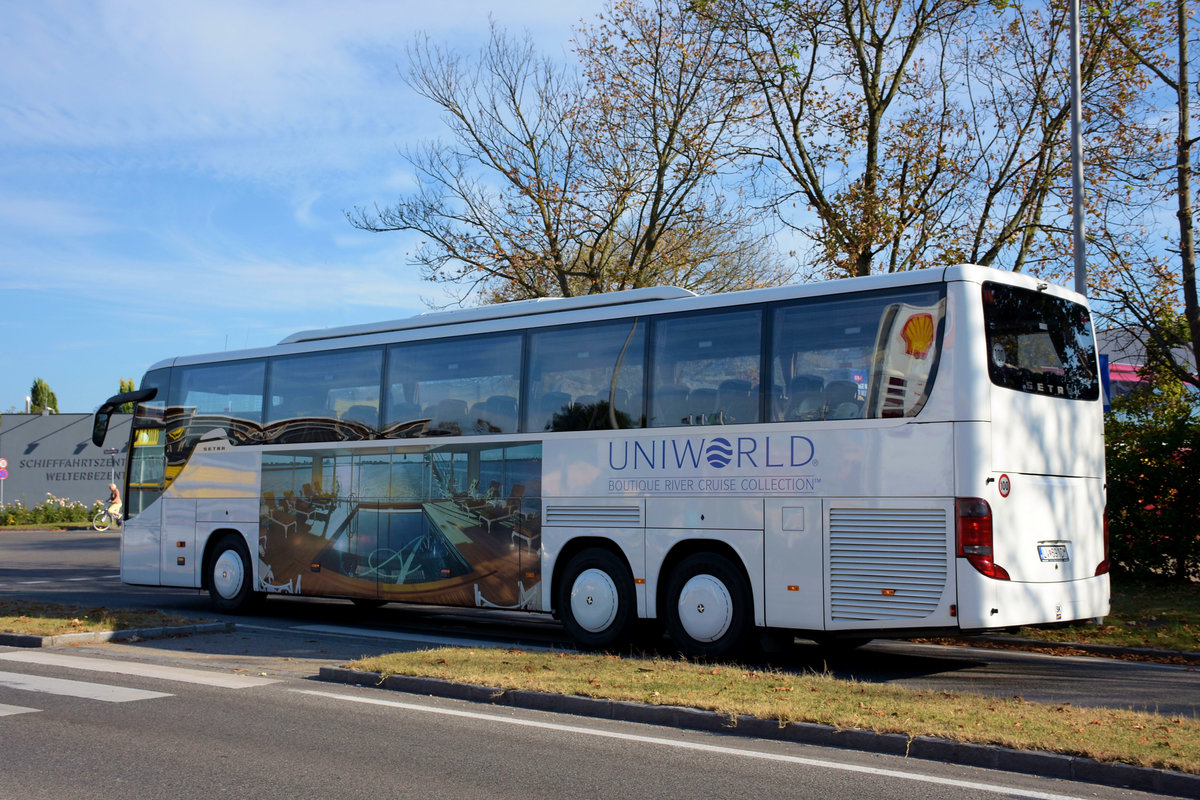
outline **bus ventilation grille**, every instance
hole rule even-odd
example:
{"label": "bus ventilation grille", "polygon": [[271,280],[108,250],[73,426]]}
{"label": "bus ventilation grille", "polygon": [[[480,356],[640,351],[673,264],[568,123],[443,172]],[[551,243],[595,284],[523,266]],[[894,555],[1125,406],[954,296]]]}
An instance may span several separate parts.
{"label": "bus ventilation grille", "polygon": [[583,505],[557,506],[548,505],[546,509],[545,524],[549,526],[619,528],[642,527],[641,505],[623,506],[587,506]]}
{"label": "bus ventilation grille", "polygon": [[831,614],[832,620],[851,621],[922,619],[933,613],[941,600],[947,580],[948,546],[947,512],[942,509],[899,509],[831,508],[829,523]]}

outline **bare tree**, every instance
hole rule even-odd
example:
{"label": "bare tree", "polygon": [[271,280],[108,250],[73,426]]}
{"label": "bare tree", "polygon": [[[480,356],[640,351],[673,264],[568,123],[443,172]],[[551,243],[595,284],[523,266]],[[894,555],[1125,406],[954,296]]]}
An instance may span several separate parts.
{"label": "bare tree", "polygon": [[[1070,227],[1062,215],[1070,206],[1066,2],[1030,4],[940,0],[706,0],[698,4],[699,14],[729,32],[735,46],[731,56],[761,102],[760,140],[751,150],[776,182],[764,191],[777,212],[816,244],[811,259],[826,277],[888,272],[962,261],[1055,273],[1070,250]],[[1129,228],[1107,231],[1102,225],[1122,221],[1117,208],[1131,204],[1131,186],[1143,182],[1156,133],[1135,117],[1140,82],[1128,59],[1115,51],[1110,27],[1101,15],[1091,14],[1086,29],[1083,70],[1092,184],[1088,198],[1103,261]]]}
{"label": "bare tree", "polygon": [[[1063,1],[1037,5],[1013,3],[987,14],[991,24],[977,26],[971,45],[962,54],[972,117],[967,136],[972,144],[971,172],[962,197],[970,211],[970,227],[961,229],[956,243],[966,261],[1026,271],[1068,283],[1072,249],[1069,113],[1068,9]],[[1152,125],[1146,124],[1141,96],[1144,83],[1129,59],[1115,48],[1112,28],[1102,14],[1086,13],[1082,21],[1081,78],[1083,97],[1090,273],[1096,286],[1104,285],[1136,249],[1136,238],[1129,236],[1143,221],[1131,210],[1153,199],[1142,190],[1153,167],[1153,155],[1161,138]]]}
{"label": "bare tree", "polygon": [[578,32],[579,72],[540,57],[529,38],[518,42],[493,25],[491,40],[473,63],[422,38],[409,48],[408,84],[443,110],[452,139],[428,144],[404,155],[417,176],[418,190],[392,206],[355,209],[347,215],[354,226],[371,231],[415,231],[425,238],[414,259],[427,279],[454,284],[484,300],[582,294],[669,283],[700,291],[717,291],[778,282],[785,274],[747,213],[726,197],[721,176],[730,159],[715,145],[735,121],[741,99],[733,90],[712,94],[702,81],[720,52],[710,29],[693,23],[676,5],[661,1],[649,8],[623,0],[610,6],[610,20]]}
{"label": "bare tree", "polygon": [[[759,142],[749,150],[780,181],[771,194],[774,207],[784,220],[813,239],[830,275],[867,275],[877,266],[877,256],[886,252],[885,270],[904,270],[922,264],[939,235],[943,217],[952,211],[959,170],[963,113],[952,93],[954,78],[947,53],[973,5],[969,0],[806,0],[782,3],[771,0],[708,0],[697,5],[700,14],[729,33],[740,72],[761,105]],[[811,225],[804,212],[814,215],[818,224]]]}

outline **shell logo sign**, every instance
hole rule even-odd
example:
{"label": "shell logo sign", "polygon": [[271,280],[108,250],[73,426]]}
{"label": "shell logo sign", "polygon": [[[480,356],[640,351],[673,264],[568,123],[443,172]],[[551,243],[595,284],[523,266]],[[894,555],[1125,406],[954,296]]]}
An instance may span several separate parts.
{"label": "shell logo sign", "polygon": [[907,355],[922,359],[927,357],[932,347],[935,333],[933,319],[929,313],[919,313],[912,316],[906,321],[900,333],[905,343]]}

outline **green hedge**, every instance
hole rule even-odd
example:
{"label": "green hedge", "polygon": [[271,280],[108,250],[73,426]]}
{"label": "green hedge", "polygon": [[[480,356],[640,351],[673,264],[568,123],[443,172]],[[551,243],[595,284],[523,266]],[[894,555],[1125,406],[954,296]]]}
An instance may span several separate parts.
{"label": "green hedge", "polygon": [[1200,420],[1192,407],[1173,405],[1169,408],[1134,408],[1131,413],[1119,410],[1106,424],[1107,514],[1110,536],[1110,558],[1114,569],[1136,577],[1153,578],[1172,577],[1181,580],[1200,580]]}
{"label": "green hedge", "polygon": [[21,500],[0,507],[0,526],[12,526],[88,522],[101,507],[101,503],[97,501],[89,506],[77,501],[73,501],[55,497],[47,492],[47,498],[39,504],[27,508]]}

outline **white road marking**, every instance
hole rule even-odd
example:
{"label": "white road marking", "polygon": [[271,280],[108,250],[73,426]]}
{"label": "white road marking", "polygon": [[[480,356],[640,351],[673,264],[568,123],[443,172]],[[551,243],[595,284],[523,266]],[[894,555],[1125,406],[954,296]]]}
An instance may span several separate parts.
{"label": "white road marking", "polygon": [[374,698],[360,697],[316,690],[291,689],[295,692],[338,700],[520,726],[663,746],[679,749],[735,756],[914,781],[1039,800],[1084,800],[1075,796],[1055,794],[993,784],[960,780],[788,755],[693,742],[531,720],[506,717],[491,714],[428,706]]}
{"label": "white road marking", "polygon": [[16,673],[0,672],[0,686],[21,690],[68,696],[111,702],[126,702],[172,696],[170,694],[108,685]]}
{"label": "white road marking", "polygon": [[0,704],[0,717],[20,714],[25,713],[35,713],[40,712],[40,709],[9,705]]}
{"label": "white road marking", "polygon": [[19,582],[14,585],[38,585],[52,583],[48,580],[35,580],[33,581],[27,581]]}
{"label": "white road marking", "polygon": [[164,666],[108,659],[73,656],[35,650],[31,651],[15,651],[0,653],[0,660],[47,665],[76,669],[144,677],[223,688],[238,689],[263,686],[278,682],[278,680],[259,677],[169,666]]}

